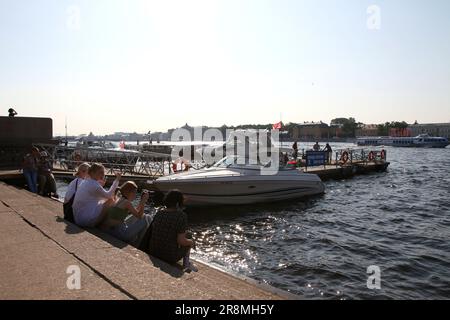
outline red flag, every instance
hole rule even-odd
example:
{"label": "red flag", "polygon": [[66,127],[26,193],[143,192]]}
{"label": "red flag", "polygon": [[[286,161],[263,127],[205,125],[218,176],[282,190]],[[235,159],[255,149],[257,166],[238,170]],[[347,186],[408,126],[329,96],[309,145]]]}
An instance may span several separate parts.
{"label": "red flag", "polygon": [[282,122],[278,122],[278,123],[273,124],[273,130],[280,130],[282,127]]}

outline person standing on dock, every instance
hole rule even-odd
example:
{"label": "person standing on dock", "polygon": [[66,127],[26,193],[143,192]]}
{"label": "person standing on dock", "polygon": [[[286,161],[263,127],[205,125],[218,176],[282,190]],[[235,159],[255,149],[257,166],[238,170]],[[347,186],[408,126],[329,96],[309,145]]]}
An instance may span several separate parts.
{"label": "person standing on dock", "polygon": [[107,209],[115,204],[113,200],[121,178],[121,174],[117,172],[116,178],[109,190],[106,190],[102,187],[106,184],[105,171],[105,167],[100,164],[93,164],[88,170],[89,178],[81,184],[75,196],[73,207],[74,219],[76,224],[82,227],[97,227],[104,219],[106,217]]}
{"label": "person standing on dock", "polygon": [[292,149],[293,149],[293,153],[292,155],[295,160],[297,160],[298,156],[298,145],[297,141],[293,144]]}
{"label": "person standing on dock", "polygon": [[327,152],[327,160],[328,164],[331,164],[332,156],[332,149],[328,142],[323,151]]}
{"label": "person standing on dock", "polygon": [[318,142],[317,141],[313,147],[313,150],[316,151],[320,151],[320,146]]}
{"label": "person standing on dock", "polygon": [[38,193],[38,182],[37,184],[38,176],[38,164],[40,156],[39,148],[32,147],[30,153],[25,156],[22,164],[23,174],[26,180],[29,190],[33,193]]}

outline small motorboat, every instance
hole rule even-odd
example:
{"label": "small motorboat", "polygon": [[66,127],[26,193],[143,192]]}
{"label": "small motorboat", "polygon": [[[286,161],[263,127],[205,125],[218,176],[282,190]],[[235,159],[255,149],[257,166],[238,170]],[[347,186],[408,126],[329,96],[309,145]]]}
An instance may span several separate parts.
{"label": "small motorboat", "polygon": [[262,165],[241,164],[245,161],[239,161],[239,156],[228,156],[209,168],[172,175],[157,179],[153,183],[156,188],[165,193],[174,189],[181,191],[186,197],[186,206],[244,205],[249,204],[274,202],[295,199],[324,193],[324,185],[319,177],[315,174],[304,173],[294,168],[281,168],[272,174],[263,174]]}

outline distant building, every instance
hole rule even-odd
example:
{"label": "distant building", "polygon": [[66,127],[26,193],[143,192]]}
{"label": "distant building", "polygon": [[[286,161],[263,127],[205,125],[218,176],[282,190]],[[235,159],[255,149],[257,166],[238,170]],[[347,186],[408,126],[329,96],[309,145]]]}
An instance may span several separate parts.
{"label": "distant building", "polygon": [[379,135],[378,126],[375,124],[366,124],[356,130],[356,136],[359,137],[364,137],[377,136]]}
{"label": "distant building", "polygon": [[408,128],[390,128],[389,132],[389,136],[394,137],[411,137],[412,135],[412,130]]}
{"label": "distant building", "polygon": [[292,131],[292,139],[297,140],[320,140],[327,139],[338,138],[342,136],[342,129],[340,125],[333,125],[329,126],[329,125],[320,121],[321,122],[306,122],[297,124],[293,126]]}
{"label": "distant building", "polygon": [[411,130],[411,132],[412,136],[416,136],[420,134],[428,134],[431,136],[438,136],[443,137],[450,138],[450,123],[430,123],[428,124],[415,124],[411,125],[407,128]]}
{"label": "distant building", "polygon": [[331,138],[341,138],[343,134],[344,130],[343,129],[344,126],[342,124],[334,123],[335,124],[331,123],[329,129],[328,129],[330,133],[329,136]]}

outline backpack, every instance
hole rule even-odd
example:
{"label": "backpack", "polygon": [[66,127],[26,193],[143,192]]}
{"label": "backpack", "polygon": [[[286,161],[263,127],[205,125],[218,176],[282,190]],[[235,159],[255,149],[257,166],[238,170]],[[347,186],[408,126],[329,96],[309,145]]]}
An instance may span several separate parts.
{"label": "backpack", "polygon": [[72,208],[75,197],[77,190],[79,181],[77,179],[75,188],[75,192],[71,199],[66,203],[63,205],[64,217],[65,220],[70,222],[75,223],[73,212],[73,208]]}

